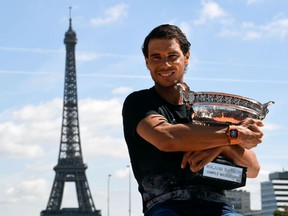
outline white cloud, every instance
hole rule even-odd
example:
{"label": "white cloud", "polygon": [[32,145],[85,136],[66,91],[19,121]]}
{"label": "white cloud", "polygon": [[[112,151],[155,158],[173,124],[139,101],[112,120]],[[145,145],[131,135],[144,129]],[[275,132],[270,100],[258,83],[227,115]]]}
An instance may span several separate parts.
{"label": "white cloud", "polygon": [[200,15],[198,19],[194,21],[194,24],[198,25],[200,24],[204,24],[208,22],[214,21],[227,22],[228,18],[227,20],[228,15],[218,4],[212,1],[203,1],[202,4],[203,6],[201,10]]}
{"label": "white cloud", "polygon": [[181,29],[186,36],[186,37],[190,37],[189,36],[192,30],[192,28],[190,24],[186,22],[183,22],[179,24],[180,29]]}
{"label": "white cloud", "polygon": [[103,131],[99,131],[99,130],[100,129],[107,128],[114,129],[120,127],[122,124],[121,113],[122,105],[121,101],[117,100],[118,99],[102,100],[97,100],[89,98],[88,99],[84,99],[79,101],[79,113],[81,124],[81,128],[89,128],[94,129],[98,129],[92,133],[103,135]]}
{"label": "white cloud", "polygon": [[45,153],[44,154],[43,144],[52,143],[57,136],[59,136],[60,125],[61,107],[61,102],[58,98],[49,102],[34,106],[32,105],[25,106],[17,110],[6,112],[5,120],[0,123],[0,143],[2,143],[2,146],[0,150],[0,154],[2,155],[27,158],[36,158],[43,157]]}
{"label": "white cloud", "polygon": [[[91,134],[87,134],[89,135],[85,135],[85,147],[83,150],[83,154],[86,156],[97,156],[95,155],[103,156],[107,156],[115,158],[127,158],[128,160],[128,153],[126,144],[123,138],[116,138],[112,136],[105,136],[99,137],[101,136],[96,136],[92,137]],[[83,136],[81,137],[84,137],[84,135],[82,132]]]}
{"label": "white cloud", "polygon": [[81,124],[81,133],[82,141],[85,140],[85,147],[83,150],[84,154],[88,156],[102,155],[107,156],[119,158],[128,158],[128,154],[126,145],[123,137],[122,130],[122,103],[118,100],[114,99],[108,100],[102,100],[86,99],[81,101],[80,102],[79,108],[79,113]]}
{"label": "white cloud", "polygon": [[288,35],[288,18],[287,18],[281,17],[283,18],[279,18],[265,25],[261,26],[260,27],[259,29],[261,30],[268,36],[281,38],[282,39],[287,37]]}
{"label": "white cloud", "polygon": [[[248,34],[252,35],[251,39],[257,39],[263,37],[274,37],[283,39],[284,38],[288,36],[288,18],[282,17],[281,16],[274,19],[270,22],[266,24],[260,25],[258,26],[251,22],[247,22],[242,24],[243,30],[243,38],[246,39]],[[256,37],[254,36],[257,35]]]}
{"label": "white cloud", "polygon": [[245,32],[243,35],[243,39],[246,40],[253,40],[261,38],[261,33],[256,31],[247,31],[249,32]]}
{"label": "white cloud", "polygon": [[265,125],[264,130],[269,131],[275,131],[282,132],[287,130],[288,129],[287,127],[283,125],[279,125],[271,123],[265,123]]}
{"label": "white cloud", "polygon": [[127,179],[129,178],[129,174],[130,174],[132,179],[132,177],[135,178],[131,175],[133,175],[133,173],[130,167],[125,167],[127,168],[124,168],[116,170],[115,175],[117,178],[123,179]]}
{"label": "white cloud", "polygon": [[247,0],[246,4],[249,5],[258,4],[263,2],[266,0]]}
{"label": "white cloud", "polygon": [[116,5],[107,9],[105,12],[105,17],[103,18],[92,18],[90,21],[91,24],[96,26],[109,24],[122,19],[126,18],[128,13],[128,5],[126,4],[120,4]]}
{"label": "white cloud", "polygon": [[39,158],[44,156],[45,155],[44,151],[41,147],[36,144],[25,145],[21,145],[21,140],[17,139],[17,140],[4,143],[2,146],[2,150],[0,151],[0,155],[4,156],[13,156],[27,158],[34,158],[38,157]]}
{"label": "white cloud", "polygon": [[[206,1],[202,0],[202,8],[199,17],[192,23],[195,25],[202,25],[212,23],[220,24],[221,30],[217,34],[218,36],[223,37],[231,37],[240,38],[247,41],[263,39],[268,38],[273,38],[284,39],[288,37],[288,18],[281,13],[274,17],[270,22],[262,24],[258,24],[248,21],[240,23],[236,23],[229,13],[224,10],[220,5],[215,2],[211,1]],[[258,3],[265,1],[263,0],[250,0],[246,3],[250,5]],[[187,28],[189,33],[190,30],[189,25],[184,25],[183,28]]]}
{"label": "white cloud", "polygon": [[231,26],[230,27],[226,26],[218,33],[218,36],[225,37],[236,37],[240,38],[244,40],[257,40],[267,38],[273,38],[284,39],[288,37],[288,18],[286,18],[281,16],[274,19],[270,22],[265,24],[259,25],[254,24],[256,23],[250,22],[243,22],[240,26],[236,28]]}
{"label": "white cloud", "polygon": [[50,194],[49,193],[48,189],[51,184],[52,183],[46,181],[46,180],[40,178],[36,178],[38,179],[17,181],[13,180],[12,181],[5,184],[1,184],[2,187],[0,191],[0,203],[29,202],[35,202],[35,201],[47,199],[47,194]]}
{"label": "white cloud", "polygon": [[226,15],[224,11],[219,5],[214,2],[211,1],[211,2],[204,3],[204,6],[202,10],[202,16],[205,17],[209,19],[214,19],[225,16]]}
{"label": "white cloud", "polygon": [[121,87],[115,88],[112,92],[113,94],[117,94],[124,95],[125,94],[126,95],[132,91],[132,88],[127,86],[123,86]]}
{"label": "white cloud", "polygon": [[96,58],[100,58],[98,57],[100,56],[95,53],[87,53],[89,52],[84,53],[78,52],[76,55],[77,62],[78,61],[92,61],[98,59]]}
{"label": "white cloud", "polygon": [[[4,111],[5,115],[5,120],[0,121],[0,144],[1,142],[0,154],[10,157],[31,158],[36,158],[43,157],[49,148],[54,148],[59,142],[61,129],[62,107],[62,100],[57,99],[38,105],[29,105],[10,112]],[[102,100],[86,99],[79,101],[79,110],[81,141],[85,140],[85,150],[88,150],[89,155],[109,155],[112,157],[127,157],[127,152],[122,133],[122,116],[121,118],[122,103],[118,100],[114,99],[108,100]]]}
{"label": "white cloud", "polygon": [[43,123],[43,120],[47,120],[47,119],[51,120],[60,117],[62,113],[62,109],[61,107],[63,103],[64,102],[60,99],[54,99],[54,100],[46,102],[41,104],[35,105],[27,105],[19,109],[12,112],[11,115],[12,120],[18,122],[26,122],[28,121],[33,122],[38,121]]}

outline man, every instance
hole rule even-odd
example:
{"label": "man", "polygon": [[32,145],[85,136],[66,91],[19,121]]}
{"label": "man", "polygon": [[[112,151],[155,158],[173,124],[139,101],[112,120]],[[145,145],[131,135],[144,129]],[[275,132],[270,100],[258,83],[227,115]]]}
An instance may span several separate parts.
{"label": "man", "polygon": [[[127,144],[134,174],[138,183],[143,202],[143,211],[146,216],[162,216],[223,215],[239,215],[234,210],[221,189],[216,186],[204,184],[195,174],[208,163],[215,159],[220,154],[231,162],[248,168],[247,177],[257,177],[260,168],[256,156],[251,150],[260,143],[263,135],[259,127],[263,126],[261,121],[253,119],[246,119],[238,125],[228,126],[207,126],[191,123],[191,116],[187,116],[187,110],[180,93],[179,84],[184,85],[184,75],[189,62],[190,52],[190,44],[185,36],[177,26],[165,24],[154,28],[145,39],[142,49],[147,67],[154,82],[154,86],[152,88],[131,93],[125,100],[122,111],[123,117],[124,134]],[[238,132],[237,144],[230,142],[227,132],[231,128]]]}

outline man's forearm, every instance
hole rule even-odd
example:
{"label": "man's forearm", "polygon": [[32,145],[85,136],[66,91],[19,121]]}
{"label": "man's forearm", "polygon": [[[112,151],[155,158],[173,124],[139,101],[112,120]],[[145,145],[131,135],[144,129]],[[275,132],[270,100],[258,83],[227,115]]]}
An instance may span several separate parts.
{"label": "man's forearm", "polygon": [[255,153],[251,150],[245,149],[241,147],[238,145],[234,145],[232,146],[227,146],[222,152],[222,153],[224,156],[235,164],[241,166],[247,167],[247,177],[252,178],[258,177],[257,176],[258,174],[260,169],[260,165],[259,164]]}

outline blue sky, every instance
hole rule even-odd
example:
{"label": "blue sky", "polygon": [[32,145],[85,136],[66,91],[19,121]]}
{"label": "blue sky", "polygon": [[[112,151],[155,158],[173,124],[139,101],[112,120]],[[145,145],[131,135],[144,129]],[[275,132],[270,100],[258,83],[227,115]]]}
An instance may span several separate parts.
{"label": "blue sky", "polygon": [[[260,209],[260,182],[267,181],[269,172],[288,170],[287,122],[288,54],[288,2],[284,0],[255,0],[173,1],[162,0],[152,1],[85,0],[81,1],[32,0],[20,1],[11,0],[3,2],[0,8],[0,107],[0,214],[14,216],[25,215],[36,216],[46,207],[55,174],[53,168],[57,162],[60,138],[65,61],[65,48],[63,40],[69,24],[69,7],[72,6],[72,25],[77,34],[76,59],[81,141],[84,160],[88,165],[86,173],[96,208],[102,210],[102,215],[107,215],[107,180],[110,173],[110,216],[128,215],[129,173],[129,159],[122,133],[122,124],[121,109],[124,98],[132,91],[149,87],[153,85],[143,60],[141,49],[144,38],[155,26],[165,23],[175,24],[182,28],[192,45],[189,68],[185,79],[193,91],[216,91],[242,95],[264,103],[271,100],[275,102],[265,120],[263,143],[255,149],[262,169],[257,179],[249,179],[244,189],[251,193],[251,204],[253,209]],[[141,202],[136,183],[132,178],[132,216],[141,216]],[[66,184],[63,207],[75,207],[76,192],[72,184]]]}

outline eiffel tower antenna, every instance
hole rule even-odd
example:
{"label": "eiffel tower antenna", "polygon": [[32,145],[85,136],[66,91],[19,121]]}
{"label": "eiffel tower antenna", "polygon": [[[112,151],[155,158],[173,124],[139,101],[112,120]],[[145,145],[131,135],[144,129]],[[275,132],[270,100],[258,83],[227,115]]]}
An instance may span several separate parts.
{"label": "eiffel tower antenna", "polygon": [[71,13],[72,7],[70,5],[69,10],[69,19],[71,19],[72,15],[71,17]]}
{"label": "eiffel tower antenna", "polygon": [[[65,72],[64,91],[63,108],[62,123],[61,138],[58,159],[58,163],[54,168],[56,173],[46,210],[41,211],[41,216],[63,216],[67,215],[80,216],[101,216],[101,211],[96,209],[92,197],[85,172],[87,165],[83,163],[80,137],[79,120],[78,109],[77,88],[76,75],[75,48],[77,41],[76,33],[72,28],[71,7],[69,7],[70,12],[69,15],[69,29],[65,34],[64,43],[66,46],[66,63]],[[61,206],[65,184],[67,182],[75,182],[78,204],[78,208],[61,208]]]}

